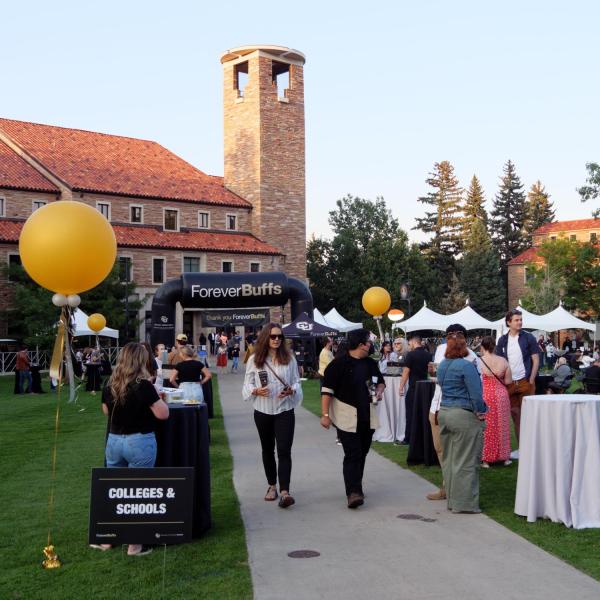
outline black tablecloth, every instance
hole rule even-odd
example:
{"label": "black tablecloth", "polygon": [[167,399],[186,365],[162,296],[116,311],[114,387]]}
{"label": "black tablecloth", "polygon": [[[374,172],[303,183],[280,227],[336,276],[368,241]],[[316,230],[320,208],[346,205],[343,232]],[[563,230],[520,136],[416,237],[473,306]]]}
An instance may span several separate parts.
{"label": "black tablecloth", "polygon": [[548,386],[553,380],[552,375],[537,375],[535,382],[535,394],[540,395],[545,394],[548,388]]}
{"label": "black tablecloth", "polygon": [[97,392],[102,390],[101,364],[92,364],[88,363],[86,366],[87,379],[86,384],[86,391],[90,392],[93,391]]}
{"label": "black tablecloth", "polygon": [[203,395],[204,401],[207,406],[208,418],[213,418],[214,414],[213,393],[212,383],[212,379],[202,385],[203,389]]}
{"label": "black tablecloth", "polygon": [[155,467],[194,467],[193,537],[198,537],[211,527],[210,480],[208,411],[206,406],[178,406],[170,403],[169,408],[170,414],[168,420],[159,423],[156,433],[158,451]]}
{"label": "black tablecloth", "polygon": [[430,407],[435,388],[435,383],[431,381],[425,380],[416,382],[412,420],[410,427],[410,443],[407,461],[408,465],[423,464],[430,466],[439,464],[433,444],[429,414]]}
{"label": "black tablecloth", "polygon": [[36,394],[45,393],[41,386],[41,380],[40,365],[31,365],[30,369],[32,377],[32,387],[31,391]]}

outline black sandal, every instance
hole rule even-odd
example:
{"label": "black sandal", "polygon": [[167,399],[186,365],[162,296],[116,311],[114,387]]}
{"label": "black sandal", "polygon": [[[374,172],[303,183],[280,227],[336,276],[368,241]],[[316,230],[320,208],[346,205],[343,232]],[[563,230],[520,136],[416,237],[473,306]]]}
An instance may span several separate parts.
{"label": "black sandal", "polygon": [[265,501],[274,501],[276,500],[278,496],[277,489],[275,485],[271,485],[268,489],[266,494],[264,498]]}

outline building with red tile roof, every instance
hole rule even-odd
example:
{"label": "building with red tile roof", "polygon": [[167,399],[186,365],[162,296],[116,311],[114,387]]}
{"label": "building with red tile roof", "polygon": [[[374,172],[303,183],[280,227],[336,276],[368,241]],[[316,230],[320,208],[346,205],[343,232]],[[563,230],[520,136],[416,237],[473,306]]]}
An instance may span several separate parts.
{"label": "building with red tile roof", "polygon": [[[305,227],[303,55],[276,46],[246,47],[243,52],[222,58],[226,94],[224,100],[225,124],[225,177],[206,174],[156,142],[129,137],[4,118],[0,118],[0,262],[18,263],[18,234],[30,213],[47,203],[63,200],[81,201],[98,209],[114,225],[122,274],[136,282],[135,295],[145,300],[143,308],[137,316],[142,323],[139,332],[130,332],[130,337],[148,338],[145,325],[155,290],[166,281],[178,277],[182,272],[229,271],[285,271],[291,275],[305,279]],[[176,328],[195,339],[202,326],[201,315],[195,311],[178,311]],[[0,283],[0,310],[11,305],[11,285],[7,280]],[[236,88],[238,73],[250,63],[256,66],[251,68],[244,95]],[[288,71],[290,89],[278,90],[275,77]],[[0,335],[7,335],[7,324],[0,322]]]}

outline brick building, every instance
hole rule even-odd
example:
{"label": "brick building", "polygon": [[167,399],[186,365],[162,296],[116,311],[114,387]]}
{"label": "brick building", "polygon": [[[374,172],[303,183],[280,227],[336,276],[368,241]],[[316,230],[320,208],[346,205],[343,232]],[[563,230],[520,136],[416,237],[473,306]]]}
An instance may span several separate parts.
{"label": "brick building", "polygon": [[[274,46],[252,46],[229,50],[221,56],[224,78],[224,177],[208,175],[167,150],[156,142],[0,118],[0,262],[18,262],[18,236],[25,220],[34,210],[49,202],[68,200],[82,201],[98,209],[112,223],[118,242],[118,258],[124,275],[136,283],[135,295],[145,301],[140,313],[140,339],[145,339],[153,292],[165,281],[178,277],[182,272],[281,271],[305,280],[305,178],[303,72],[304,56],[295,50]],[[178,309],[177,328],[197,338],[201,328],[200,313]],[[10,281],[0,281],[0,310],[11,302]],[[7,323],[0,323],[0,336],[6,335]],[[93,248],[82,248],[93,261]]]}
{"label": "brick building", "polygon": [[533,235],[533,245],[508,263],[508,299],[509,307],[516,307],[520,299],[526,291],[527,285],[527,264],[542,264],[543,260],[537,253],[539,246],[547,239],[567,238],[574,241],[585,242],[597,242],[600,238],[600,219],[591,219],[555,222],[544,225],[536,230]]}

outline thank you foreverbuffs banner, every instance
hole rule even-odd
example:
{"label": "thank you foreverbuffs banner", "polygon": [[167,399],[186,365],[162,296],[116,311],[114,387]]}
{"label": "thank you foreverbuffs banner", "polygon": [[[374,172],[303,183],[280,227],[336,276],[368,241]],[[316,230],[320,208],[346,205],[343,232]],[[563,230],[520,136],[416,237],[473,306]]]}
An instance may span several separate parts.
{"label": "thank you foreverbuffs banner", "polygon": [[202,312],[202,322],[204,327],[222,327],[227,325],[236,326],[261,326],[270,321],[270,309],[236,309],[234,310],[226,310],[208,311]]}
{"label": "thank you foreverbuffs banner", "polygon": [[173,544],[191,541],[192,522],[193,486],[194,469],[187,468],[149,468],[143,469],[121,468],[96,468],[92,470],[92,478],[89,535],[89,544]]}

